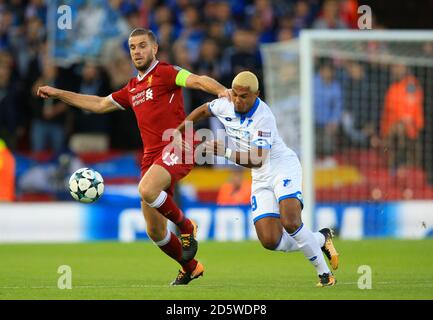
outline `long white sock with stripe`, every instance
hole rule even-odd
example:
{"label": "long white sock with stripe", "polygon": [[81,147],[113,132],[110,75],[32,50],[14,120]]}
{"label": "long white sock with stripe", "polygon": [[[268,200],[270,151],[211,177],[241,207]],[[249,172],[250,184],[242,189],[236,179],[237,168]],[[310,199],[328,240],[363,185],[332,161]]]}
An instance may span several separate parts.
{"label": "long white sock with stripe", "polygon": [[[300,250],[297,242],[289,235],[285,229],[283,229],[282,235],[280,241],[278,245],[274,250],[277,251],[289,252],[298,251]],[[323,247],[323,246],[325,242],[325,238],[323,234],[319,232],[314,232],[313,234],[320,248]]]}
{"label": "long white sock with stripe", "polygon": [[296,242],[299,248],[299,250],[303,252],[305,257],[312,263],[316,270],[319,275],[325,273],[331,273],[326,263],[320,247],[315,237],[308,227],[303,224],[301,224],[297,231],[290,235]]}

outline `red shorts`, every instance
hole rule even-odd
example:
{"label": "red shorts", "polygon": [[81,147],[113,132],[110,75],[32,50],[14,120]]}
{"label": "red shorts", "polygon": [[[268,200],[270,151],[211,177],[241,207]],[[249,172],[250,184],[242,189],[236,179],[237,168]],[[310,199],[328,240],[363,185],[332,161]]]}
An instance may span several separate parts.
{"label": "red shorts", "polygon": [[162,153],[162,151],[152,155],[145,155],[142,160],[141,167],[141,176],[142,178],[145,174],[153,164],[160,165],[168,171],[171,176],[171,183],[168,189],[164,190],[173,197],[175,184],[180,180],[186,176],[187,176],[194,166],[194,162],[192,158],[188,159],[190,162],[186,162],[184,157],[183,161],[176,159],[176,155],[173,153]]}

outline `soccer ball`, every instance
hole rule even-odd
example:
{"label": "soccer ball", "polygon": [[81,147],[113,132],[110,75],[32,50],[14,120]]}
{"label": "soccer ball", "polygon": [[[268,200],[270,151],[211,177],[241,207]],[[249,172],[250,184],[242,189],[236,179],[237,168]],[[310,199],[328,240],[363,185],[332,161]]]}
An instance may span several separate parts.
{"label": "soccer ball", "polygon": [[80,202],[85,203],[92,203],[99,199],[102,195],[104,191],[104,184],[102,176],[96,171],[88,168],[81,168],[73,173],[69,180],[69,189],[70,193],[74,199]]}

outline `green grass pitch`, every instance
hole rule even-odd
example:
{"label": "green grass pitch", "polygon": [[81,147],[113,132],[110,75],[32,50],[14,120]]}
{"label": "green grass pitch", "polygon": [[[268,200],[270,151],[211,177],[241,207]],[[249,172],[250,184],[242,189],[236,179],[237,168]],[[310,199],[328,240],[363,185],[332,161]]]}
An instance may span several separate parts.
{"label": "green grass pitch", "polygon": [[[334,288],[315,288],[317,280],[314,269],[300,252],[292,253],[273,252],[262,249],[259,243],[254,241],[221,243],[215,242],[204,242],[200,244],[198,257],[205,265],[205,275],[184,287],[169,287],[169,282],[175,278],[178,268],[177,264],[161,253],[155,245],[149,242],[139,242],[127,244],[108,242],[78,244],[0,245],[0,299],[194,299],[198,300],[223,299],[379,299],[433,299],[433,240],[404,241],[400,240],[365,240],[361,241],[336,241],[336,246],[340,253],[340,268],[335,272],[338,282]],[[56,287],[60,275],[56,272],[61,264],[72,267],[72,290],[61,290]],[[372,290],[362,290],[358,289],[358,268],[363,264],[372,268]]]}

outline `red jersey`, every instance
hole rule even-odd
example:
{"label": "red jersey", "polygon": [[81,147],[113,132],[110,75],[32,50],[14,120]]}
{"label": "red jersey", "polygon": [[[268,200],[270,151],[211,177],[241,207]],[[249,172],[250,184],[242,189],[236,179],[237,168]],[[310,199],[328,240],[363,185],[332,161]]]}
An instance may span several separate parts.
{"label": "red jersey", "polygon": [[118,91],[111,94],[112,101],[121,109],[131,108],[135,113],[144,148],[144,156],[151,155],[161,151],[169,142],[162,139],[164,131],[168,129],[174,129],[184,121],[186,117],[184,109],[182,90],[176,83],[176,77],[181,68],[162,62],[156,61],[142,77],[138,76],[130,80],[127,85]]}

